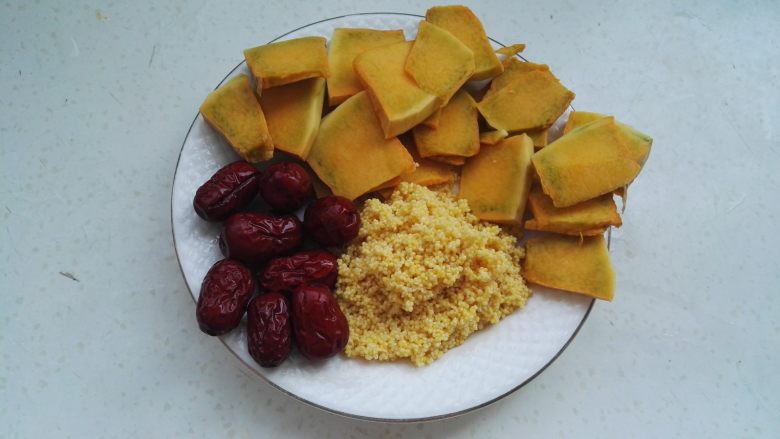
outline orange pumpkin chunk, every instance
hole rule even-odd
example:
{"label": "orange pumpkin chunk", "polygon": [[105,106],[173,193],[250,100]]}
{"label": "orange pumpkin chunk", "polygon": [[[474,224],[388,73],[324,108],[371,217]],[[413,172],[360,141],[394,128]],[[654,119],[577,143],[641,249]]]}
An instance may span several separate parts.
{"label": "orange pumpkin chunk", "polygon": [[260,99],[260,103],[263,109],[273,141],[275,148],[305,160],[319,128],[322,112],[325,90],[325,78],[313,78],[305,80],[269,89],[264,92]]}
{"label": "orange pumpkin chunk", "polygon": [[481,22],[471,10],[464,6],[441,6],[428,9],[425,18],[428,22],[447,30],[473,51],[475,62],[475,69],[470,79],[475,80],[489,79],[501,73],[503,68],[490,43]]}
{"label": "orange pumpkin chunk", "polygon": [[479,136],[478,115],[475,102],[468,92],[461,90],[453,98],[448,105],[442,109],[438,127],[433,129],[423,125],[416,126],[412,131],[420,156],[424,158],[435,156],[469,157],[478,153],[480,149]]}
{"label": "orange pumpkin chunk", "polygon": [[480,133],[479,138],[480,144],[490,145],[494,145],[507,137],[508,135],[507,131],[503,130],[494,130]]}
{"label": "orange pumpkin chunk", "polygon": [[602,229],[607,226],[621,226],[622,222],[615,203],[610,193],[564,208],[558,208],[554,206],[552,200],[537,187],[531,190],[528,199],[528,205],[535,221],[534,225],[537,230],[568,234],[578,234],[595,229]]}
{"label": "orange pumpkin chunk", "polygon": [[348,99],[323,118],[317,135],[307,158],[307,162],[322,181],[336,194],[350,199],[354,199],[404,174],[414,170],[415,164],[410,154],[396,137],[385,139],[382,129],[373,112],[370,99],[364,90]]}
{"label": "orange pumpkin chunk", "polygon": [[240,75],[233,78],[208,95],[199,110],[206,121],[221,134],[223,135],[237,153],[244,159],[253,163],[270,159],[273,154],[273,144],[263,111],[250,85],[249,80],[246,75]]}
{"label": "orange pumpkin chunk", "polygon": [[438,97],[442,105],[446,105],[458,89],[467,81],[474,71],[475,66],[473,51],[449,32],[435,25],[425,21],[421,21],[411,50],[406,60],[405,67],[406,72],[413,77],[417,84],[424,90]]}
{"label": "orange pumpkin chunk", "polygon": [[325,37],[304,37],[295,39],[267,44],[244,50],[244,55],[248,66],[257,81],[257,90],[260,95],[261,90],[314,77],[327,77],[329,73]]}
{"label": "orange pumpkin chunk", "polygon": [[478,155],[469,159],[462,168],[459,197],[467,200],[472,211],[479,219],[501,223],[515,223],[523,216],[531,182],[531,156],[533,152],[533,143],[526,134],[507,138],[495,145],[483,148]]}
{"label": "orange pumpkin chunk", "polygon": [[614,298],[615,276],[609,257],[605,239],[602,235],[582,238],[578,237],[558,235],[550,235],[531,239],[526,243],[526,254],[523,264],[523,277],[529,282],[549,287],[582,294],[604,300],[610,301]]}
{"label": "orange pumpkin chunk", "polygon": [[[652,145],[653,139],[649,136],[640,132],[629,125],[616,121],[615,123],[623,136],[630,153],[631,158],[635,160],[638,164],[643,165],[649,155]],[[563,131],[565,134],[578,127],[608,116],[603,114],[579,111],[569,113],[569,117]]]}
{"label": "orange pumpkin chunk", "polygon": [[362,85],[354,72],[353,64],[355,57],[367,50],[389,44],[405,41],[403,30],[381,30],[357,28],[336,28],[333,33],[330,44],[328,55],[330,74],[327,80],[329,106],[335,106],[363,89]]}
{"label": "orange pumpkin chunk", "polygon": [[532,160],[544,191],[552,200],[555,207],[567,207],[604,194],[626,185],[634,179],[641,167],[632,159],[621,135],[612,117],[601,119],[572,131],[534,154]]}
{"label": "orange pumpkin chunk", "polygon": [[439,101],[435,95],[428,93],[419,87],[412,77],[405,72],[404,67],[408,55],[411,49],[412,42],[401,42],[367,50],[355,58],[354,67],[357,75],[369,94],[374,108],[381,123],[385,138],[390,138],[407,131],[427,118],[439,107]]}
{"label": "orange pumpkin chunk", "polygon": [[504,129],[511,133],[545,129],[552,125],[568,107],[575,95],[567,89],[548,70],[533,70],[512,75],[508,80],[503,81],[499,80],[496,87],[492,85],[483,99],[478,105],[479,110],[489,125],[496,129]]}

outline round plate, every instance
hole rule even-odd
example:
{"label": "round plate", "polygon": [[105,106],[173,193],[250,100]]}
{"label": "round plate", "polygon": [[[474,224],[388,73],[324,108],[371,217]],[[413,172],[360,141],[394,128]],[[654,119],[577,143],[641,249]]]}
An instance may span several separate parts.
{"label": "round plate", "polygon": [[[532,296],[525,307],[496,324],[474,334],[462,345],[453,349],[428,366],[417,368],[406,362],[368,362],[339,356],[323,362],[311,363],[296,352],[280,367],[269,369],[260,368],[247,353],[245,329],[243,325],[220,339],[230,352],[259,377],[291,396],[309,404],[337,414],[364,419],[407,422],[436,419],[454,416],[483,407],[513,392],[534,378],[558,356],[573,338],[585,320],[593,304],[593,299],[584,296],[554,291],[534,286]],[[223,165],[238,158],[226,142],[207,125],[201,116],[197,114],[185,138],[175,172],[172,193],[172,225],[175,249],[186,284],[195,301],[199,293],[201,281],[212,264],[222,258],[217,243],[220,225],[205,222],[194,214],[192,202],[196,189]],[[361,27],[379,29],[404,29],[407,39],[413,39],[421,16],[391,13],[373,13],[342,16],[313,23],[284,34],[273,41],[308,36],[330,37],[334,29],[340,27]],[[238,74],[249,73],[243,61],[231,71],[222,82]]]}

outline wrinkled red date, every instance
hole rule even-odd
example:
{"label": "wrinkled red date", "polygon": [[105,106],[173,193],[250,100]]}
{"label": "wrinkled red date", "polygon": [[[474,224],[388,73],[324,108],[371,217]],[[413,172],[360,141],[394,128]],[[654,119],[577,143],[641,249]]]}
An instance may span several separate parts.
{"label": "wrinkled red date", "polygon": [[258,279],[263,291],[273,291],[291,293],[304,284],[323,284],[333,288],[336,281],[338,268],[336,258],[329,252],[322,250],[313,250],[296,253],[292,256],[272,259],[259,274]]}
{"label": "wrinkled red date", "polygon": [[196,316],[200,329],[205,333],[211,335],[218,335],[226,333],[238,326],[240,322],[255,286],[253,276],[249,270],[236,260],[224,259],[214,264],[206,275],[202,283],[196,309]]}
{"label": "wrinkled red date", "polygon": [[293,215],[276,216],[262,213],[237,213],[228,218],[223,225],[223,230],[220,240],[220,246],[226,256],[230,258],[234,258],[251,265],[258,265],[272,258],[288,254],[295,250],[302,243],[302,226],[299,220]]}
{"label": "wrinkled red date", "polygon": [[260,192],[266,203],[274,209],[283,212],[293,212],[302,206],[312,193],[312,186],[310,177],[303,167],[295,163],[276,163],[266,169],[261,176],[259,182]]}
{"label": "wrinkled red date", "polygon": [[209,221],[221,221],[250,203],[258,193],[259,187],[260,173],[255,167],[242,159],[222,167],[207,181],[199,187],[193,201],[194,211],[203,219]]}
{"label": "wrinkled red date", "polygon": [[292,304],[293,326],[296,343],[302,354],[309,359],[324,359],[340,353],[346,346],[349,336],[349,330],[347,321],[330,290],[326,285],[305,285],[298,288],[293,295]]}
{"label": "wrinkled red date", "polygon": [[292,334],[289,309],[287,299],[279,293],[272,292],[255,297],[249,304],[247,328],[249,354],[263,367],[275,367],[282,363],[290,354],[292,345]]}
{"label": "wrinkled red date", "polygon": [[327,196],[314,201],[307,207],[304,217],[304,226],[307,232],[319,243],[323,245],[336,246],[346,244],[357,236],[360,226],[360,217],[356,207],[350,200],[339,196]]}

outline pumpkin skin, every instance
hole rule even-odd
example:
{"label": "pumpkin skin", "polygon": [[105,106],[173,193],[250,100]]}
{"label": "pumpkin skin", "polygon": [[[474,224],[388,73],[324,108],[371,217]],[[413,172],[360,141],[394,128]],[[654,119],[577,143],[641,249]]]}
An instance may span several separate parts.
{"label": "pumpkin skin", "polygon": [[615,203],[610,193],[564,208],[558,208],[554,206],[552,200],[537,187],[533,187],[528,196],[528,207],[533,216],[533,222],[530,227],[535,230],[575,235],[581,234],[585,235],[592,234],[597,230],[602,230],[607,226],[621,227],[622,222]]}
{"label": "pumpkin skin", "polygon": [[543,191],[551,198],[555,207],[568,207],[613,191],[630,183],[640,171],[640,167],[632,158],[612,117],[601,119],[576,129],[563,136],[534,154],[532,159],[534,167],[540,179]]}
{"label": "pumpkin skin", "polygon": [[200,107],[199,111],[207,122],[216,130],[223,135],[237,153],[245,160],[252,163],[268,160],[273,156],[273,145],[264,114],[251,86],[248,77],[244,75],[239,75],[230,80],[208,95]]}
{"label": "pumpkin skin", "polygon": [[407,131],[433,114],[440,106],[440,101],[436,96],[422,90],[413,79],[404,70],[405,63],[412,46],[411,41],[391,44],[368,50],[357,56],[354,61],[354,67],[356,74],[367,91],[384,133],[385,138],[389,139]]}
{"label": "pumpkin skin", "polygon": [[479,136],[479,140],[481,145],[494,145],[507,137],[508,137],[508,132],[504,130],[491,130],[493,131],[482,132]]}
{"label": "pumpkin skin", "polygon": [[378,188],[403,174],[414,171],[415,164],[410,154],[397,138],[385,139],[382,129],[373,112],[370,100],[366,92],[362,91],[349,98],[322,119],[318,133],[307,158],[307,162],[320,179],[330,188],[333,194],[345,197],[351,200]]}
{"label": "pumpkin skin", "polygon": [[552,234],[528,240],[526,244],[526,254],[523,264],[523,277],[529,282],[549,287],[582,294],[608,301],[614,299],[615,275],[609,257],[606,242],[603,236],[579,237]]}
{"label": "pumpkin skin", "polygon": [[244,50],[244,54],[247,65],[257,81],[257,89],[258,95],[262,95],[262,90],[314,77],[327,77],[329,73],[325,37],[304,37],[262,45]]}
{"label": "pumpkin skin", "polygon": [[415,143],[421,157],[426,158],[436,156],[459,157],[470,157],[476,155],[480,149],[478,115],[475,102],[467,91],[461,90],[453,98],[449,104],[442,109],[438,127],[433,129],[423,125],[416,126],[412,131]]}
{"label": "pumpkin skin", "polygon": [[511,224],[516,223],[523,217],[531,183],[531,157],[533,153],[533,143],[526,134],[507,138],[495,145],[483,148],[478,155],[468,159],[462,169],[461,176],[459,197],[467,200],[474,215],[483,220],[494,222]]}
{"label": "pumpkin skin", "polygon": [[260,99],[260,103],[265,115],[275,148],[305,160],[319,128],[322,112],[325,90],[325,78],[311,78],[305,80],[265,90]]}
{"label": "pumpkin skin", "polygon": [[428,22],[421,20],[417,35],[405,63],[405,70],[423,90],[438,97],[442,105],[446,105],[452,97],[469,78],[475,70],[474,54],[467,46],[446,30]]}
{"label": "pumpkin skin", "polygon": [[440,6],[427,9],[425,17],[426,21],[447,30],[473,51],[475,62],[475,69],[469,80],[482,80],[494,77],[502,72],[503,66],[494,52],[485,32],[483,25],[473,12],[468,7],[456,5],[457,6]]}
{"label": "pumpkin skin", "polygon": [[341,103],[364,88],[354,72],[353,64],[355,57],[370,49],[393,43],[405,42],[403,30],[381,30],[358,28],[338,28],[334,30],[330,43],[328,56],[330,75],[327,79],[328,97],[329,106],[333,107]]}
{"label": "pumpkin skin", "polygon": [[496,129],[503,129],[511,133],[541,130],[548,128],[560,117],[575,97],[574,93],[565,88],[549,70],[533,70],[525,72],[514,74],[507,80],[496,79],[486,94],[478,105],[479,110],[489,125]]}
{"label": "pumpkin skin", "polygon": [[[648,157],[652,146],[653,139],[649,136],[640,132],[629,125],[615,121],[620,132],[624,137],[625,143],[629,150],[631,158],[637,162],[640,166],[644,164]],[[608,116],[603,114],[579,111],[575,111],[570,114],[563,131],[564,135],[576,128],[597,120]]]}

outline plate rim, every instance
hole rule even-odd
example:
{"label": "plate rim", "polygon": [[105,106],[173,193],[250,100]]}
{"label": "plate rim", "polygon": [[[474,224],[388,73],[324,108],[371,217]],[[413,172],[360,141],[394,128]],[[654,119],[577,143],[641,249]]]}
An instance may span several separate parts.
{"label": "plate rim", "polygon": [[[223,346],[244,368],[287,396],[317,409],[346,418],[373,422],[405,424],[410,423],[427,422],[452,418],[474,412],[493,404],[517,391],[532,381],[547,369],[568,347],[577,335],[590,315],[596,301],[592,298],[581,320],[569,338],[555,355],[537,371],[521,383],[506,392],[480,404],[464,409],[440,415],[412,418],[385,418],[360,415],[341,411],[321,405],[293,393],[271,381],[252,367],[229,347],[221,336],[216,337]],[[182,279],[191,299],[197,304],[194,294],[184,276],[184,272],[176,243],[176,234],[174,226],[174,194],[175,184],[184,147],[199,116],[197,111],[183,139],[176,162],[171,187],[170,215],[171,235],[173,239],[174,252]],[[315,21],[288,31],[270,40],[266,44],[277,41],[286,36],[305,28],[325,22],[354,16],[373,15],[391,15],[424,18],[423,15],[399,12],[361,12],[335,16]],[[244,64],[246,60],[242,60],[223,77],[213,90],[219,88],[224,82],[229,77]],[[489,40],[503,47],[506,45],[488,36]],[[611,228],[607,232],[608,248],[611,241]],[[518,53],[519,58],[529,61]]]}

